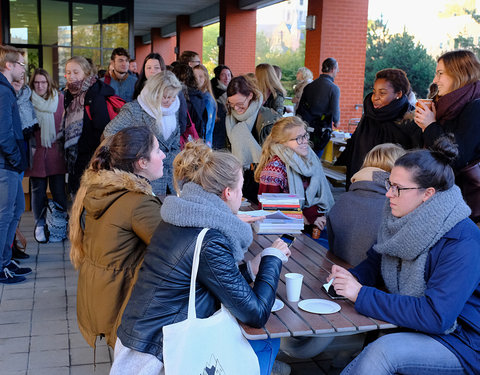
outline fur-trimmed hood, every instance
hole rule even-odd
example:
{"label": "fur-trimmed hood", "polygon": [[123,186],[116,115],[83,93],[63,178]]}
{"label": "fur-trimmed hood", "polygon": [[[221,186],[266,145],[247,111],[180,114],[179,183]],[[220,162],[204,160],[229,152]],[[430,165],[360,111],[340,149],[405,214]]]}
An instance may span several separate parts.
{"label": "fur-trimmed hood", "polygon": [[119,198],[128,192],[136,192],[148,195],[154,195],[150,184],[148,180],[135,174],[119,170],[103,170],[99,171],[87,170],[82,178],[82,184],[85,188],[85,195],[83,201],[84,208],[94,217],[98,218]]}

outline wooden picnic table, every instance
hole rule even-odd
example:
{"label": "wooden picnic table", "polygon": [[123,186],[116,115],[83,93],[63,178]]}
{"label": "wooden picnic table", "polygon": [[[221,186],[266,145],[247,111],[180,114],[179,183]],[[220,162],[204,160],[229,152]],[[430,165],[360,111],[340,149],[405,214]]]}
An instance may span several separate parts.
{"label": "wooden picnic table", "polygon": [[[347,300],[333,300],[342,307],[339,312],[331,314],[317,314],[304,311],[297,306],[298,302],[291,302],[287,300],[286,295],[285,274],[291,272],[300,273],[304,276],[300,300],[309,299],[324,299],[332,301],[321,286],[325,283],[333,264],[337,264],[347,268],[351,266],[329,252],[325,248],[309,237],[303,234],[298,234],[291,248],[292,253],[289,260],[283,267],[277,291],[277,298],[284,302],[285,306],[281,310],[272,313],[264,327],[260,329],[250,327],[242,323],[240,325],[246,338],[253,340],[272,338],[313,335],[332,336],[355,334],[369,331],[395,328],[395,325],[362,315],[355,310],[353,303]],[[254,234],[254,240],[245,256],[246,260],[250,260],[273,242],[278,236],[274,235],[262,235]]]}

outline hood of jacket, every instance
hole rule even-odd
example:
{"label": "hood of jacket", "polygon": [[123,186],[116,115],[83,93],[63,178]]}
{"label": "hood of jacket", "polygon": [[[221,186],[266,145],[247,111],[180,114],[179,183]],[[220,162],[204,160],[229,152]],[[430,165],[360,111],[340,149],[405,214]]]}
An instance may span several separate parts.
{"label": "hood of jacket", "polygon": [[105,212],[115,201],[128,192],[136,192],[154,196],[149,180],[129,172],[118,170],[108,170],[94,171],[89,169],[85,173],[82,179],[82,184],[86,187],[85,192],[85,197],[83,201],[85,210],[96,219],[100,218]]}

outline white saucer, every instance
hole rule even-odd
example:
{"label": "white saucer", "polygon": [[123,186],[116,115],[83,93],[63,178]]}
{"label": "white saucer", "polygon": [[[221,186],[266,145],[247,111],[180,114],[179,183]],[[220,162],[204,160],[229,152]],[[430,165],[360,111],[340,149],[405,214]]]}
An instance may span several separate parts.
{"label": "white saucer", "polygon": [[272,307],[271,312],[275,312],[280,310],[284,307],[284,303],[281,300],[277,299],[276,298],[274,305]]}
{"label": "white saucer", "polygon": [[322,314],[329,314],[334,313],[340,311],[341,307],[340,305],[334,302],[328,300],[322,299],[306,299],[308,300],[303,300],[298,303],[298,307],[305,311],[313,313]]}

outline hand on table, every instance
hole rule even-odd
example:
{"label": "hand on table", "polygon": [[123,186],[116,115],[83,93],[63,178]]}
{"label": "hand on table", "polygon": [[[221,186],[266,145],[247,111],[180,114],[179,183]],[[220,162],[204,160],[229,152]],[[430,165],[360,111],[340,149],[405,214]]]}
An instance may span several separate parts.
{"label": "hand on table", "polygon": [[432,104],[432,111],[428,108],[427,107],[423,108],[417,105],[415,109],[415,115],[414,120],[417,125],[424,131],[430,124],[436,121],[436,111],[435,104]]}
{"label": "hand on table", "polygon": [[319,216],[321,217],[316,217],[318,218],[314,221],[313,225],[317,226],[320,230],[323,230],[325,228],[326,222],[326,216]]}
{"label": "hand on table", "polygon": [[278,238],[272,243],[271,247],[275,248],[283,252],[287,257],[288,258],[291,254],[291,252],[287,244],[280,238]]}
{"label": "hand on table", "polygon": [[360,290],[362,286],[354,276],[348,271],[344,268],[337,265],[333,265],[331,273],[327,279],[329,282],[332,278],[336,278],[335,279],[332,284],[335,289],[336,293],[343,296],[347,298],[353,302],[355,302],[358,296]]}
{"label": "hand on table", "polygon": [[242,221],[246,223],[253,223],[257,221],[262,220],[266,218],[265,216],[249,216],[251,215],[237,213],[237,217]]}

